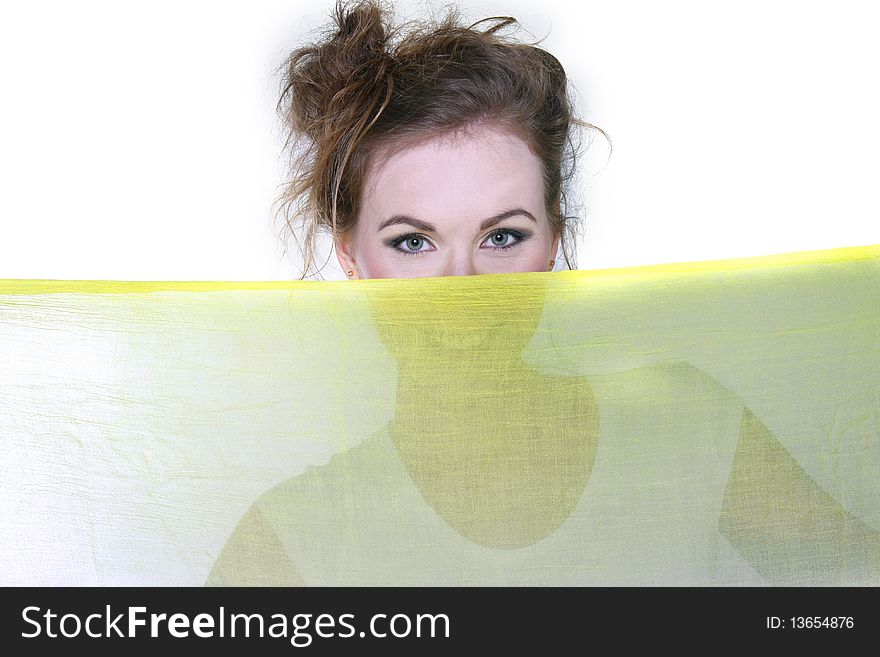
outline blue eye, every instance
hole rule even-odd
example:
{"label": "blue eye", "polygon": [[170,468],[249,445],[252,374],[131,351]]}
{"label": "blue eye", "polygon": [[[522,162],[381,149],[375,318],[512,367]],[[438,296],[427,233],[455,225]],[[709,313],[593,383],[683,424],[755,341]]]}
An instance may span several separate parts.
{"label": "blue eye", "polygon": [[[413,233],[401,236],[391,241],[389,244],[405,255],[416,255],[426,252],[418,248],[420,244],[424,243],[426,238],[422,235]],[[405,242],[406,242],[408,247],[413,247],[413,251],[408,248],[402,248],[399,246]]]}
{"label": "blue eye", "polygon": [[[488,237],[492,243],[491,249],[502,250],[510,248],[522,242],[523,234],[509,229],[502,229],[494,232]],[[506,240],[507,237],[514,237],[518,239],[511,243]],[[503,244],[501,245],[494,239],[501,236]]]}
{"label": "blue eye", "polygon": [[[492,232],[487,239],[491,242],[490,249],[497,251],[501,251],[509,249],[528,239],[528,236],[519,231],[508,229],[499,229]],[[417,233],[410,233],[391,240],[388,245],[394,248],[399,252],[405,255],[419,255],[431,251],[418,248],[427,241],[426,237]],[[513,237],[517,240],[510,244],[507,237]],[[497,238],[501,238],[503,244],[499,245]],[[405,242],[407,248],[401,247]]]}

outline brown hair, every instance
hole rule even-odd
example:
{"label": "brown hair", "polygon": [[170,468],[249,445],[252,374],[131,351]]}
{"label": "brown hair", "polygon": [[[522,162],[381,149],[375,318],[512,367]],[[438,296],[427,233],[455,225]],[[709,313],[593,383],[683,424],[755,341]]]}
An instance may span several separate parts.
{"label": "brown hair", "polygon": [[[332,25],[319,41],[294,50],[283,64],[282,89],[278,108],[286,133],[285,149],[290,151],[290,178],[278,200],[280,213],[292,235],[297,221],[303,225],[304,278],[314,266],[318,231],[329,228],[333,238],[350,236],[355,225],[367,168],[373,155],[440,135],[460,133],[485,122],[499,123],[522,139],[543,165],[547,214],[554,234],[575,236],[574,216],[567,216],[566,186],[574,176],[578,148],[574,146],[573,127],[599,128],[576,118],[569,95],[566,73],[556,57],[532,44],[519,43],[500,34],[503,29],[518,23],[511,17],[490,17],[464,27],[457,7],[449,5],[443,19],[394,25],[391,19],[392,7],[380,0],[337,1]],[[561,238],[566,265],[571,269],[573,256],[565,239]]]}

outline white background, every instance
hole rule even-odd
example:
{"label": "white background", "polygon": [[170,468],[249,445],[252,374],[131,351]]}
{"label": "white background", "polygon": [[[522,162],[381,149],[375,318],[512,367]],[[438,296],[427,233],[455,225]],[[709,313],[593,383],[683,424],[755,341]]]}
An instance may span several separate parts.
{"label": "white background", "polygon": [[[274,112],[278,83],[274,70],[307,31],[323,25],[332,0],[226,2],[153,0],[139,3],[80,0],[3,4],[0,21],[0,278],[171,280],[280,280],[298,277],[297,263],[283,255],[271,208],[282,174],[278,125]],[[880,94],[877,82],[880,42],[870,2],[568,2],[561,0],[462,3],[468,18],[510,14],[562,61],[578,90],[581,114],[610,133],[614,147],[610,161],[600,140],[584,162],[585,238],[578,250],[580,269],[766,254],[880,243]],[[399,1],[398,14],[406,18],[424,15],[418,3]],[[334,256],[324,277],[341,278]]]}

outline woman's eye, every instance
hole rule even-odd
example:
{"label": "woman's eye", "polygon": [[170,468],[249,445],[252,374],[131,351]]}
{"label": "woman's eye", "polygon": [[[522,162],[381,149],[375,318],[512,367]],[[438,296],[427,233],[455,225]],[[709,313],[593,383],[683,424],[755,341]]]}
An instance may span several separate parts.
{"label": "woman's eye", "polygon": [[[526,240],[529,236],[519,231],[509,229],[503,229],[493,232],[488,238],[488,245],[494,250],[502,250],[514,247]],[[512,241],[507,238],[516,238]]]}
{"label": "woman's eye", "polygon": [[394,241],[393,245],[404,254],[418,254],[424,252],[421,247],[426,241],[424,237],[420,235],[413,234],[403,236]]}
{"label": "woman's eye", "polygon": [[490,246],[497,248],[508,248],[517,242],[513,241],[507,239],[515,236],[511,231],[501,231],[497,231],[489,236],[489,240]]}

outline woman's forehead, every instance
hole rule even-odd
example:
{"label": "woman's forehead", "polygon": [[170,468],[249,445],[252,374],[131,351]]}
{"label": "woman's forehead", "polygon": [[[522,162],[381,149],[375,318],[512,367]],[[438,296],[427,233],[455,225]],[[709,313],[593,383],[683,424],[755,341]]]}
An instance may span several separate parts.
{"label": "woman's forehead", "polygon": [[364,187],[362,219],[381,221],[384,214],[404,212],[412,214],[428,213],[438,220],[447,215],[490,216],[511,205],[530,205],[530,211],[537,212],[543,200],[543,180],[541,164],[522,139],[509,132],[494,128],[486,128],[450,137],[446,136],[427,140],[400,149],[381,159],[369,168]]}

